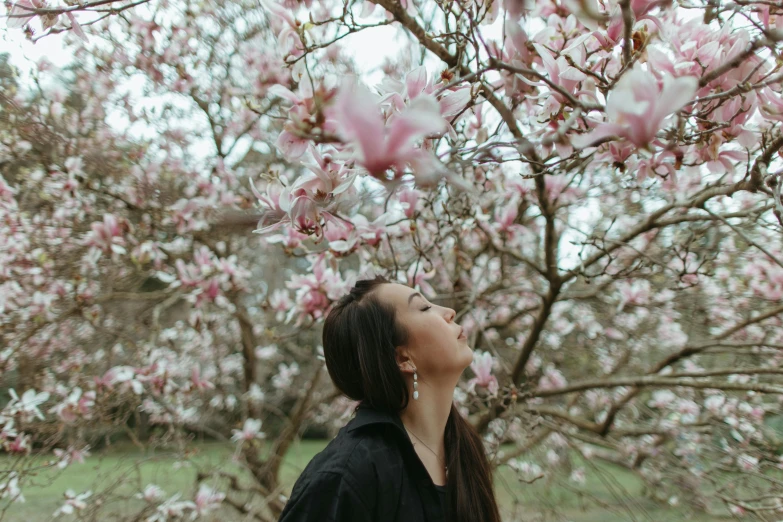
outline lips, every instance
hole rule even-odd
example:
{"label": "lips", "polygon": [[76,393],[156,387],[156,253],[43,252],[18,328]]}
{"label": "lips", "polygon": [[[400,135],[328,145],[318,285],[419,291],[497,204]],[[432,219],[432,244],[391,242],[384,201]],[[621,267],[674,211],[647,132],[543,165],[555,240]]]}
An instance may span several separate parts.
{"label": "lips", "polygon": [[464,335],[464,331],[463,327],[460,327],[460,332],[458,338],[458,339],[462,339],[467,338]]}

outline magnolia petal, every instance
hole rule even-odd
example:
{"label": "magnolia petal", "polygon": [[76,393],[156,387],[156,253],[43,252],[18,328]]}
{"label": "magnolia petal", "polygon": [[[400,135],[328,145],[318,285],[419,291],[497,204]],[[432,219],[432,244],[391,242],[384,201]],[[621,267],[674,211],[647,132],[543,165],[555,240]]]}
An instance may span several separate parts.
{"label": "magnolia petal", "polygon": [[464,107],[471,101],[471,90],[469,86],[455,91],[452,91],[440,98],[439,103],[441,115],[445,117],[450,117],[455,115],[464,109]]}
{"label": "magnolia petal", "polygon": [[569,66],[559,74],[559,78],[561,79],[577,81],[583,81],[587,76],[576,68],[571,66]]}
{"label": "magnolia petal", "polygon": [[533,46],[541,58],[544,66],[551,80],[552,79],[556,78],[558,71],[558,67],[553,55],[542,45],[534,42]]}
{"label": "magnolia petal", "polygon": [[529,39],[527,34],[517,21],[507,20],[505,24],[505,29],[507,46],[511,47],[517,54],[523,54],[527,52],[526,45]]}
{"label": "magnolia petal", "polygon": [[667,76],[664,79],[664,86],[654,112],[654,121],[660,121],[668,115],[682,109],[686,104],[694,99],[698,85],[698,78],[689,76],[674,78]]}
{"label": "magnolia petal", "polygon": [[759,140],[759,136],[757,133],[746,130],[743,129],[737,136],[737,142],[742,146],[748,149],[753,149],[757,144]]}
{"label": "magnolia petal", "polygon": [[28,0],[20,0],[15,3],[14,7],[10,10],[9,17],[7,20],[7,27],[15,29],[24,27],[29,22],[33,19],[35,15],[25,16],[31,9],[35,9],[35,6]]}
{"label": "magnolia petal", "polygon": [[342,182],[332,191],[332,194],[337,195],[341,194],[353,186],[354,182],[358,175],[358,171],[355,170]]}
{"label": "magnolia petal", "polygon": [[648,66],[652,69],[661,72],[666,72],[673,75],[675,72],[675,68],[670,58],[660,49],[654,45],[649,45],[647,49]]}
{"label": "magnolia petal", "polygon": [[262,235],[269,233],[278,229],[284,224],[289,221],[287,217],[285,219],[272,224],[271,225],[263,226],[252,231],[254,233]]}
{"label": "magnolia petal", "polygon": [[307,151],[309,142],[285,130],[279,134],[276,145],[281,152],[289,159],[296,159],[302,156]]}
{"label": "magnolia petal", "polygon": [[720,161],[710,161],[706,163],[707,168],[711,173],[720,175],[726,173],[725,165]]}
{"label": "magnolia petal", "polygon": [[412,100],[424,90],[427,84],[427,72],[424,66],[419,66],[408,73],[405,78],[406,84],[406,90],[408,99]]}
{"label": "magnolia petal", "polygon": [[[563,49],[562,53],[569,53],[575,50],[585,43],[589,38],[594,37],[594,35],[591,31],[576,38],[570,42],[568,46]],[[581,60],[583,66],[584,56],[582,52]],[[581,50],[583,51],[583,47]]]}
{"label": "magnolia petal", "polygon": [[446,122],[441,115],[438,103],[431,95],[420,95],[410,103],[404,112],[394,118],[390,126],[387,148],[387,153],[390,158],[399,153],[412,142],[431,134],[441,133],[446,130]]}
{"label": "magnolia petal", "polygon": [[275,84],[268,88],[267,92],[269,93],[285,99],[295,104],[299,103],[300,101],[299,97],[289,89],[279,84]]}
{"label": "magnolia petal", "polygon": [[335,118],[343,135],[350,140],[358,142],[365,163],[375,163],[384,156],[385,128],[381,114],[375,98],[369,90],[361,84],[357,84],[354,79],[349,79],[341,86],[335,106]]}
{"label": "magnolia petal", "polygon": [[73,32],[81,39],[86,42],[88,40],[81,26],[77,21],[74,15],[70,11],[65,13],[69,19],[71,23]]}
{"label": "magnolia petal", "polygon": [[581,149],[589,147],[598,142],[612,136],[622,136],[624,129],[624,127],[618,124],[607,123],[600,124],[594,129],[587,133],[579,135],[572,135],[570,139],[571,141],[571,145],[576,149]]}

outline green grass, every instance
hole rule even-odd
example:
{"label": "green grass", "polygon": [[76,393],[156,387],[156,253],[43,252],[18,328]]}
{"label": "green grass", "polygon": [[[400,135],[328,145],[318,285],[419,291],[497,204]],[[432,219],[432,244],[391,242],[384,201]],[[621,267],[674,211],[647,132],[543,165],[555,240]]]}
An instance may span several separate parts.
{"label": "green grass", "polygon": [[[78,493],[88,490],[99,491],[109,487],[113,489],[112,501],[107,501],[107,513],[136,513],[144,504],[132,496],[149,483],[155,483],[164,489],[168,495],[181,492],[186,500],[194,494],[196,470],[217,467],[235,474],[246,484],[250,483],[247,473],[230,460],[234,449],[223,444],[203,443],[195,446],[196,452],[182,461],[175,452],[142,453],[134,447],[115,446],[106,452],[96,452],[82,464],[75,464],[63,470],[45,469],[37,472],[32,485],[23,486],[26,503],[12,503],[1,520],[16,522],[40,522],[52,520],[51,514],[62,504],[63,494],[68,488]],[[702,522],[722,520],[713,516],[691,514],[681,508],[664,506],[644,497],[642,483],[628,471],[608,465],[599,465],[587,473],[586,484],[578,485],[559,478],[549,483],[542,479],[530,484],[519,482],[510,468],[504,466],[499,469],[495,480],[497,497],[506,521],[618,522],[623,521],[688,521]],[[317,452],[322,450],[327,441],[304,440],[292,446],[281,467],[281,479],[287,495],[301,471]],[[206,520],[233,522],[243,519],[227,506]],[[4,454],[0,459],[0,469],[8,470],[14,461]],[[116,520],[120,518],[106,514],[101,520]],[[7,501],[1,501],[0,509],[6,508]],[[218,489],[225,490],[218,482]]]}

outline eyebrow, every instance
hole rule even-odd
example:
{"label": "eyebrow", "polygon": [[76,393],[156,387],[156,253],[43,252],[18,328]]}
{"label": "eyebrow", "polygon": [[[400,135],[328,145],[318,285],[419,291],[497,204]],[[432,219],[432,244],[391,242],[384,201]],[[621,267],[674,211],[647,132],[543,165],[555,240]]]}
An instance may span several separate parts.
{"label": "eyebrow", "polygon": [[415,292],[411,294],[410,295],[408,299],[408,304],[409,306],[413,298],[418,296],[419,297],[423,299],[423,298],[419,292]]}

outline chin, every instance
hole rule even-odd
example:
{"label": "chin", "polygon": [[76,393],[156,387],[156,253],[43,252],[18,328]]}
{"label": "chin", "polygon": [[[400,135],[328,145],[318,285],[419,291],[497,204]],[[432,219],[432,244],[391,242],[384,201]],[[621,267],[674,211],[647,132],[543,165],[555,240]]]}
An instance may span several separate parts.
{"label": "chin", "polygon": [[470,366],[474,359],[473,358],[473,349],[469,346],[465,345],[467,346],[467,350],[465,350],[466,357],[464,365],[464,369]]}

